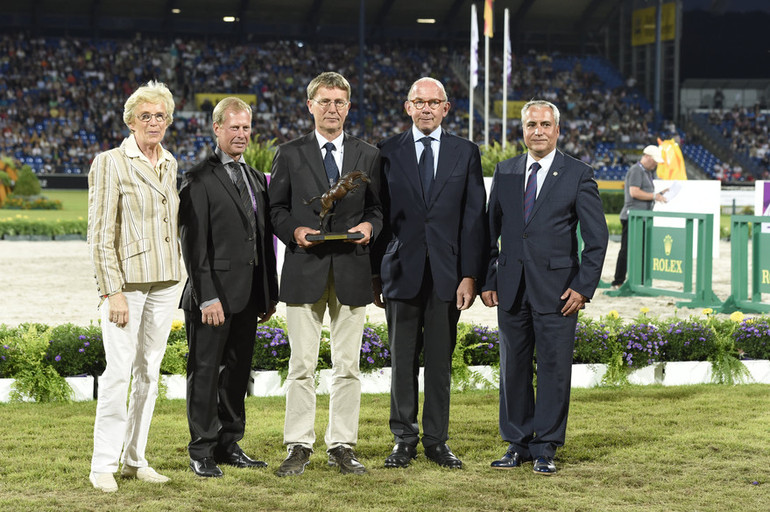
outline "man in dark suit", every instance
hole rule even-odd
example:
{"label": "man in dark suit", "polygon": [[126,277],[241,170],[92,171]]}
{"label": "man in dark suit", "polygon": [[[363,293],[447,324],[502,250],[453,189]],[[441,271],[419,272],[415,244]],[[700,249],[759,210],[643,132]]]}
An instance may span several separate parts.
{"label": "man in dark suit", "polygon": [[[497,306],[500,332],[500,402],[499,425],[501,437],[510,444],[505,455],[491,464],[493,468],[505,469],[518,467],[525,461],[534,460],[534,473],[552,476],[556,471],[553,459],[557,448],[564,444],[569,403],[571,371],[577,313],[592,296],[599,282],[608,240],[608,232],[598,191],[591,167],[558,151],[556,145],[559,134],[559,110],[548,101],[534,100],[524,105],[521,112],[524,140],[529,152],[501,162],[496,166],[488,207],[491,252],[488,272],[481,299],[488,307]],[[533,350],[537,357],[537,402],[533,390]],[[579,259],[577,237],[578,221],[585,246]]]}
{"label": "man in dark suit", "polygon": [[419,357],[422,351],[425,367],[424,377],[423,446],[427,457],[441,466],[461,469],[462,463],[447,446],[452,356],[456,341],[457,324],[461,311],[471,307],[476,295],[476,281],[485,271],[485,195],[478,147],[473,143],[444,131],[440,124],[451,108],[443,85],[433,78],[421,78],[412,85],[404,106],[414,123],[412,129],[382,142],[383,180],[382,193],[386,224],[373,258],[376,275],[373,280],[376,304],[386,308],[392,362],[390,427],[395,437],[395,447],[385,461],[385,467],[407,467],[415,456],[420,433],[417,417]]}
{"label": "man in dark suit", "polygon": [[[350,84],[341,74],[326,71],[313,79],[307,87],[307,107],[314,120],[315,131],[279,146],[274,158],[270,185],[271,217],[276,234],[286,246],[280,289],[280,299],[287,304],[287,325],[291,352],[288,371],[284,439],[289,454],[277,471],[278,476],[302,475],[313,451],[315,411],[315,376],[324,312],[329,311],[333,375],[330,393],[329,422],[325,437],[329,464],[338,467],[342,473],[364,474],[365,468],[356,458],[353,448],[357,442],[361,387],[359,365],[366,306],[373,298],[370,285],[371,269],[368,244],[382,229],[382,216],[378,194],[380,158],[376,148],[344,133],[343,126],[350,107]],[[309,200],[330,191],[330,186],[353,171],[362,171],[364,179],[354,181],[355,188],[336,200],[324,227],[334,232],[363,234],[360,239],[316,241],[307,240],[308,235],[319,234],[320,201]]]}
{"label": "man in dark suit", "polygon": [[202,478],[223,476],[218,464],[226,464],[238,467],[265,467],[266,463],[249,458],[237,444],[244,434],[245,426],[244,398],[248,381],[258,320],[265,321],[274,313],[278,297],[276,266],[271,226],[268,219],[269,203],[265,176],[244,163],[242,156],[250,140],[252,114],[249,105],[236,97],[222,99],[213,110],[213,127],[217,140],[216,153],[186,172],[180,192],[180,229],[182,250],[188,275],[180,306],[184,309],[189,349],[187,369],[187,411],[191,440],[188,447],[191,469]]}

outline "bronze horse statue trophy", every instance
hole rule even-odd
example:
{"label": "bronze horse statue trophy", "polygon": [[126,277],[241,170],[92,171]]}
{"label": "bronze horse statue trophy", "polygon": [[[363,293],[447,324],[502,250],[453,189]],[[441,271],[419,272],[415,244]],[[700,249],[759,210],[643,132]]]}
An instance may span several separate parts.
{"label": "bronze horse statue trophy", "polygon": [[[333,207],[335,202],[341,199],[361,185],[361,182],[370,182],[370,180],[363,171],[353,171],[343,176],[326,192],[320,196],[316,196],[304,202],[308,205],[320,198],[321,210],[319,215],[320,225],[319,230],[325,233],[324,225],[326,217],[334,214],[329,212]],[[359,183],[355,183],[358,179]]]}

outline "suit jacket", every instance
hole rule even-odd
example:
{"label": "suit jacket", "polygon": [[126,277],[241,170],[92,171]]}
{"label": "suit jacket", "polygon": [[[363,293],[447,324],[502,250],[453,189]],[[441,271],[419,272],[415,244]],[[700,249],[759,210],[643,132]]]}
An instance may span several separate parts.
{"label": "suit jacket", "polygon": [[[499,307],[508,310],[512,308],[523,277],[526,283],[528,297],[534,309],[541,313],[551,313],[560,311],[565,302],[559,298],[568,287],[591,299],[599,282],[608,240],[608,231],[598,190],[591,167],[557,150],[554,160],[535,203],[529,222],[524,223],[523,206],[526,154],[497,163],[488,205],[490,240],[490,261],[484,290],[497,290]],[[577,234],[578,221],[585,246],[579,260]]]}
{"label": "suit jacket", "polygon": [[[226,315],[243,311],[255,292],[260,314],[268,311],[278,298],[276,264],[271,226],[267,215],[270,208],[265,175],[247,166],[246,174],[257,202],[257,222],[256,245],[248,217],[254,213],[245,209],[240,201],[238,190],[232,182],[226,168],[215,153],[186,172],[180,191],[180,230],[183,254],[188,276],[180,303],[181,308],[192,311],[206,301],[219,297]],[[259,287],[254,290],[255,277]]]}
{"label": "suit jacket", "polygon": [[[327,241],[307,249],[300,248],[293,239],[295,228],[302,226],[317,229],[319,225],[320,201],[305,204],[308,200],[330,190],[315,132],[303,136],[279,146],[273,161],[270,186],[271,218],[276,235],[286,246],[283,268],[281,273],[280,300],[292,304],[307,304],[319,301],[324,291],[331,268],[337,296],[341,303],[351,306],[361,306],[372,302],[370,254],[370,247],[341,241]],[[364,172],[370,181],[351,191],[335,204],[331,218],[331,232],[344,232],[364,221],[370,222],[373,227],[372,240],[381,232],[382,216],[379,197],[379,178],[380,156],[376,148],[356,138],[344,135],[344,151],[341,175],[357,170]]]}
{"label": "suit jacket", "polygon": [[181,269],[177,220],[179,200],[176,188],[177,162],[169,152],[162,148],[161,177],[143,157],[132,134],[117,148],[101,153],[94,158],[88,177],[89,188],[88,201],[88,242],[99,294],[104,295],[121,291],[125,283],[148,283],[181,280]]}
{"label": "suit jacket", "polygon": [[478,147],[470,141],[442,131],[435,178],[427,204],[423,196],[412,131],[409,130],[379,143],[382,154],[382,187],[383,209],[386,219],[385,228],[375,247],[373,258],[375,272],[380,274],[383,284],[383,295],[387,298],[407,300],[415,297],[420,290],[426,259],[429,258],[435,291],[441,300],[454,302],[459,281],[464,277],[483,278],[486,268],[485,250],[486,232],[484,209],[486,195],[484,187]]}

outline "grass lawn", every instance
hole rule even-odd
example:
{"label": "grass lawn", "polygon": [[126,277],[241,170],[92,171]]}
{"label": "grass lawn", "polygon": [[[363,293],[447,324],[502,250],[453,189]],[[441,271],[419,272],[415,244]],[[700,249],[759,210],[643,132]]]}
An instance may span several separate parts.
{"label": "grass lawn", "polygon": [[20,215],[31,220],[45,220],[50,221],[63,220],[87,220],[88,202],[88,194],[87,190],[55,189],[45,189],[42,194],[52,200],[57,199],[61,201],[63,206],[63,210],[22,210],[0,209],[0,219],[8,219],[15,218]]}
{"label": "grass lawn", "polygon": [[497,393],[489,390],[453,394],[449,445],[466,464],[463,470],[444,470],[426,461],[422,453],[409,469],[387,471],[382,464],[392,445],[388,424],[389,395],[363,395],[357,453],[370,472],[363,476],[344,476],[327,466],[323,443],[329,396],[319,396],[316,430],[319,441],[304,476],[279,479],[274,473],[286,453],[282,445],[284,398],[247,398],[248,429],[241,445],[247,453],[269,462],[267,470],[248,470],[225,467],[222,479],[200,479],[189,470],[186,449],[188,435],[184,400],[158,400],[147,452],[150,464],[173,480],[162,486],[118,479],[119,492],[107,495],[93,489],[88,481],[95,402],[64,404],[0,404],[0,511],[121,510],[248,511],[270,510],[429,511],[751,511],[769,510],[770,495],[770,385],[703,385],[667,388],[656,386],[573,390],[566,446],[557,453],[558,474],[550,478],[532,474],[531,463],[514,470],[491,470],[489,463],[503,454],[506,446],[497,435]]}

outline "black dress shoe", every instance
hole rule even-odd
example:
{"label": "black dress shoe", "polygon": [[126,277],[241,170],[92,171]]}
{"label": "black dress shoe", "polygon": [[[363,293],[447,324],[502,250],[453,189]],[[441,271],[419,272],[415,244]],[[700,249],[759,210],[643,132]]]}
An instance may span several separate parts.
{"label": "black dress shoe", "polygon": [[277,471],[276,474],[280,477],[301,475],[309,461],[310,455],[313,453],[311,449],[298,445],[294,445],[289,449],[289,453],[286,459],[282,462]]}
{"label": "black dress shoe", "polygon": [[463,465],[462,461],[454,455],[448,446],[444,442],[425,448],[426,457],[440,466],[455,469],[460,469]]}
{"label": "black dress shoe", "polygon": [[241,449],[238,452],[232,453],[222,457],[217,457],[216,461],[221,464],[224,464],[240,468],[262,468],[267,467],[267,463],[263,461],[251,459]]}
{"label": "black dress shoe", "polygon": [[195,474],[202,477],[222,477],[223,473],[216,463],[214,459],[210,457],[196,460],[191,458],[190,463],[190,467]]}
{"label": "black dress shoe", "polygon": [[556,466],[554,465],[552,457],[540,456],[535,459],[533,467],[533,471],[534,473],[546,476],[551,476],[557,472]]}
{"label": "black dress shoe", "polygon": [[518,467],[522,465],[522,463],[532,459],[522,457],[518,452],[508,450],[505,454],[501,459],[496,460],[491,463],[491,467],[497,469],[509,469]]}
{"label": "black dress shoe", "polygon": [[351,448],[340,445],[336,447],[328,452],[329,457],[328,462],[329,466],[335,466],[339,467],[342,474],[362,474],[366,473],[365,467],[358,461],[354,452]]}
{"label": "black dress shoe", "polygon": [[416,458],[417,452],[415,447],[405,442],[399,442],[394,447],[390,455],[385,460],[385,468],[404,468],[409,466],[412,460]]}

